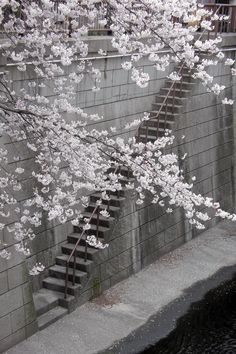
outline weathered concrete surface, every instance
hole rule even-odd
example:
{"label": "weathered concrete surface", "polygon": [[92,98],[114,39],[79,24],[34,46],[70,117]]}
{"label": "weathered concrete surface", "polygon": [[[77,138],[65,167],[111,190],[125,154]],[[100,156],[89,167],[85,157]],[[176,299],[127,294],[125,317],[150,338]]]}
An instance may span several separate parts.
{"label": "weathered concrete surface", "polygon": [[[186,290],[198,282],[211,277],[222,268],[236,265],[236,223],[221,222],[218,226],[206,231],[202,235],[163,257],[142,271],[110,289],[104,295],[81,307],[41,332],[39,332],[7,352],[9,354],[32,354],[37,353],[54,354],[85,354],[96,353],[109,347],[116,341],[125,337],[130,333],[144,324],[151,316],[164,309],[164,307],[182,296]],[[171,319],[173,326],[178,316],[177,312]],[[108,353],[116,353],[115,347],[114,351]]]}

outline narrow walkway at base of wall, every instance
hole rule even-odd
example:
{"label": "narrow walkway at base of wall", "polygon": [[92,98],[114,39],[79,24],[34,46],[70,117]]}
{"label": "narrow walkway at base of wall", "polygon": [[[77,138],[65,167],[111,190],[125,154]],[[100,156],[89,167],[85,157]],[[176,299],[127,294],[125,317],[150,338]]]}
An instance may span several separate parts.
{"label": "narrow walkway at base of wall", "polygon": [[[203,233],[202,235],[163,257],[142,271],[115,286],[93,301],[86,304],[77,309],[72,313],[42,331],[38,333],[6,352],[10,354],[84,354],[97,353],[101,350],[105,353],[119,353],[119,341],[146,323],[150,317],[159,313],[164,313],[170,304],[181,298],[183,302],[187,293],[191,293],[191,287],[202,289],[196,297],[192,296],[192,301],[197,301],[199,296],[203,296],[209,289],[205,280],[211,277],[224,267],[233,267],[236,263],[236,223],[228,222],[222,222],[215,227]],[[160,328],[161,335],[166,335],[174,326],[181,313],[173,314],[168,323],[163,324]],[[113,345],[113,349],[109,350],[105,349]],[[215,277],[218,282],[224,279]],[[200,286],[195,287],[198,281]],[[131,353],[130,348],[127,353]]]}

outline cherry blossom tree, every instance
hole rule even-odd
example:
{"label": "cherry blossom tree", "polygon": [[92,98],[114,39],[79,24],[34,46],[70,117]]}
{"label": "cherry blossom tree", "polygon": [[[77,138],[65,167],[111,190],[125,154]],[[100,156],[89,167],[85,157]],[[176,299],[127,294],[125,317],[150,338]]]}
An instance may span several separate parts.
{"label": "cherry blossom tree", "polygon": [[[207,71],[208,67],[224,61],[226,65],[233,65],[234,61],[226,59],[218,47],[221,37],[207,37],[205,32],[213,30],[215,20],[220,20],[220,15],[208,11],[194,0],[179,0],[177,8],[175,0],[109,0],[105,1],[85,0],[56,1],[48,0],[1,0],[0,5],[0,22],[2,37],[0,47],[1,57],[9,63],[15,63],[19,72],[34,70],[36,79],[29,82],[27,87],[15,92],[7,72],[2,72],[0,78],[0,128],[2,136],[6,136],[15,141],[25,141],[34,158],[35,166],[31,176],[35,181],[35,186],[32,191],[32,197],[19,206],[16,195],[22,188],[20,175],[25,171],[19,165],[13,170],[9,168],[7,148],[2,144],[0,151],[1,168],[0,187],[0,214],[3,220],[7,220],[12,211],[18,215],[18,220],[10,226],[6,226],[7,222],[0,223],[0,230],[7,228],[14,236],[17,242],[16,250],[28,256],[30,252],[29,243],[34,237],[44,218],[64,223],[71,219],[72,225],[80,225],[82,219],[81,207],[88,204],[87,194],[92,191],[101,191],[103,199],[109,199],[109,192],[122,189],[121,176],[115,172],[117,166],[126,166],[135,178],[135,183],[128,183],[124,188],[137,190],[137,204],[143,204],[146,192],[152,195],[152,203],[158,203],[171,213],[173,205],[182,207],[189,222],[198,228],[204,228],[204,222],[210,218],[207,212],[202,212],[203,207],[214,209],[216,215],[236,221],[236,216],[222,210],[219,204],[192,191],[193,185],[186,182],[178,165],[178,157],[172,153],[164,153],[165,148],[172,144],[174,138],[169,131],[153,143],[149,142],[143,143],[134,137],[125,140],[120,137],[113,138],[114,126],[102,131],[88,128],[90,124],[103,118],[96,113],[88,114],[75,103],[76,89],[88,75],[94,81],[91,90],[98,92],[102,74],[88,57],[89,45],[87,39],[88,33],[95,24],[105,27],[109,26],[112,32],[111,41],[113,47],[125,58],[122,64],[123,70],[130,70],[132,79],[140,88],[148,86],[149,75],[137,65],[146,56],[157,71],[165,71],[171,62],[188,67],[192,74],[193,79],[200,80],[207,90],[222,96],[223,104],[233,104],[232,100],[223,95],[224,87],[216,83]],[[150,118],[145,112],[142,118],[138,117],[131,123],[125,125],[122,129],[127,130]],[[2,244],[0,255],[7,260],[10,256],[7,245]],[[45,88],[49,81],[54,88],[50,98],[45,96]],[[174,82],[181,79],[181,73],[176,70],[168,76]],[[106,56],[105,48],[100,48],[97,55]],[[161,54],[163,48],[169,48],[170,54]],[[204,58],[200,53],[209,53],[209,59]],[[103,209],[102,214],[109,218],[109,212]],[[21,156],[15,156],[15,162],[19,160]],[[93,238],[92,245],[97,246]],[[232,75],[236,74],[232,67]]]}

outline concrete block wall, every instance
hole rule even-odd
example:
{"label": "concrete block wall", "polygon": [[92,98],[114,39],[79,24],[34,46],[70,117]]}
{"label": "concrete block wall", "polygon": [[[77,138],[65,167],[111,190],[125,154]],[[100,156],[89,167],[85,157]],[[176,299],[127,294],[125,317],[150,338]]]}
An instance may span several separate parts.
{"label": "concrete block wall", "polygon": [[[32,299],[32,292],[38,290],[41,286],[42,280],[47,274],[47,269],[55,263],[55,256],[61,253],[61,245],[73,229],[69,223],[61,226],[54,222],[49,222],[45,219],[42,224],[36,231],[37,236],[31,245],[31,256],[27,259],[20,258],[18,253],[14,251],[14,246],[17,242],[6,228],[0,234],[0,241],[8,244],[9,249],[13,254],[12,258],[7,262],[0,260],[0,322],[0,352],[22,340],[35,331],[37,327]],[[146,71],[150,73],[151,79],[150,85],[145,89],[140,89],[131,81],[130,73],[121,69],[121,63],[128,58],[113,57],[115,58],[103,58],[96,61],[94,66],[101,69],[102,75],[101,90],[95,93],[91,91],[93,82],[87,78],[77,87],[76,103],[88,113],[98,113],[104,116],[103,121],[91,124],[91,130],[94,125],[99,129],[103,129],[116,125],[118,135],[121,127],[135,118],[141,117],[146,110],[150,110],[156,94],[164,84],[166,73],[158,74],[146,59],[140,64]],[[21,209],[26,199],[32,198],[32,188],[36,187],[30,173],[37,168],[34,163],[34,155],[28,148],[25,141],[17,142],[4,136],[0,140],[0,144],[5,146],[9,152],[9,171],[17,167],[25,168],[25,172],[19,176],[24,189],[17,193],[17,199]],[[7,70],[12,81],[12,89],[19,93],[22,88],[28,88],[28,83],[36,78],[33,69],[29,68],[26,72],[18,72],[15,66],[10,66],[5,62],[0,62],[1,71]],[[42,275],[29,278],[28,271],[37,262],[44,263],[46,270]],[[97,52],[100,47],[101,36],[98,40],[90,39],[90,56],[98,56]],[[54,96],[52,82],[44,80],[46,85],[45,94],[48,98]],[[17,220],[17,216],[12,210],[11,217],[6,220],[0,220],[9,226]],[[93,278],[88,285],[92,284],[93,293],[100,290],[100,286],[96,288],[96,279]],[[114,55],[109,44],[110,39],[103,39],[110,54]],[[133,135],[132,131],[125,133],[126,137]],[[21,319],[16,321],[12,320],[17,316]],[[74,118],[70,115],[67,119]],[[2,326],[5,320],[6,326]],[[72,66],[71,71],[76,68]]]}
{"label": "concrete block wall", "polygon": [[[235,112],[232,106],[223,106],[221,102],[222,98],[206,92],[206,90],[200,83],[196,83],[193,87],[191,94],[185,101],[183,112],[176,121],[173,131],[175,138],[174,146],[169,150],[178,154],[186,180],[190,182],[193,175],[197,178],[194,184],[194,192],[213,198],[220,203],[222,208],[228,211],[235,212],[235,175],[234,134]],[[109,238],[109,247],[97,262],[96,275],[101,291],[130,276],[158,258],[198,235],[200,231],[191,227],[184,217],[183,211],[179,208],[175,208],[173,214],[167,214],[160,206],[153,205],[147,197],[144,205],[140,206],[136,205],[136,195],[130,191],[122,207],[120,216]],[[217,80],[221,85],[225,85],[227,97],[235,99],[235,77],[230,76],[230,68],[221,64],[213,70]],[[218,220],[211,211],[212,219],[206,223],[206,228],[213,226]],[[226,55],[235,59],[235,52],[231,52]],[[183,162],[180,158],[187,152],[187,157]]]}
{"label": "concrete block wall", "polygon": [[[101,130],[106,129],[112,126],[117,128],[117,132],[112,135],[121,135],[120,129],[127,123],[143,116],[144,111],[150,110],[151,106],[155,99],[155,95],[163,85],[168,72],[162,73],[157,72],[146,58],[141,61],[140,67],[150,74],[150,83],[148,87],[144,89],[139,88],[130,78],[130,72],[123,70],[121,66],[122,62],[128,60],[127,57],[123,58],[119,57],[116,52],[113,52],[110,44],[110,38],[103,40],[102,47],[107,46],[110,58],[102,58],[93,61],[94,67],[101,70],[102,77],[101,82],[101,90],[97,92],[92,92],[91,89],[94,84],[90,78],[86,77],[80,84],[76,86],[76,92],[75,103],[82,108],[88,113],[97,113],[105,118],[101,121],[89,123],[89,129],[96,128]],[[31,245],[31,256],[27,260],[28,268],[31,268],[36,262],[40,262],[44,264],[46,268],[44,274],[31,279],[33,290],[36,291],[41,287],[42,279],[46,276],[48,268],[54,264],[55,256],[61,252],[61,244],[65,241],[67,236],[72,230],[70,223],[61,226],[55,222],[49,222],[45,219],[42,225],[36,230],[37,236]],[[20,176],[23,186],[23,190],[18,193],[19,204],[22,205],[26,199],[32,197],[32,190],[35,186],[31,177],[31,172],[35,170],[34,157],[33,153],[28,148],[25,141],[16,142],[3,137],[2,143],[6,146],[9,152],[9,168],[13,170],[16,166],[25,168],[25,172]],[[11,66],[6,68],[12,81],[12,89],[19,93],[22,88],[29,90],[28,83],[36,78],[36,74],[31,66],[26,72],[19,72],[15,66]],[[97,52],[101,45],[101,37],[98,39],[90,39],[90,50],[89,57],[98,57]],[[46,87],[42,89],[45,96],[49,98],[54,97],[53,84],[53,80],[43,80]],[[5,242],[11,245],[15,243],[10,234],[5,232],[2,237]],[[75,62],[71,67],[66,70],[65,77],[77,69],[78,62]],[[124,137],[132,136],[135,130],[122,133]],[[76,118],[72,115],[67,115],[66,119],[71,119]],[[16,215],[13,219],[7,221],[10,224],[15,221]]]}
{"label": "concrete block wall", "polygon": [[12,257],[8,262],[0,258],[0,354],[10,347],[30,336],[37,331],[37,326],[35,310],[32,295],[32,291],[29,279],[27,266],[25,260],[17,254],[16,257]]}
{"label": "concrete block wall", "polygon": [[[184,112],[176,123],[174,130],[176,141],[173,151],[177,151],[180,157],[187,151],[188,157],[182,166],[188,179],[196,174],[195,192],[214,197],[227,209],[233,209],[235,196],[234,177],[234,121],[232,107],[222,107],[219,99],[206,93],[204,88],[196,83],[191,96],[186,101]],[[197,234],[187,223],[181,210],[176,208],[173,214],[167,214],[147,198],[144,205],[138,207],[135,203],[137,197],[130,192],[121,210],[120,216],[109,238],[110,247],[102,252],[97,260],[97,265],[87,285],[86,291],[83,296],[87,298],[87,293],[94,295],[136,272],[162,255],[177,247]],[[4,327],[0,324],[0,349],[3,350],[26,337],[36,329],[32,297],[32,289],[35,291],[40,288],[42,279],[47,273],[29,280],[26,269],[40,260],[47,268],[54,264],[55,256],[60,253],[61,247],[72,227],[68,224],[61,226],[55,223],[50,223],[46,221],[38,230],[38,235],[32,244],[32,255],[26,261],[14,253],[14,259],[7,262],[1,260],[0,267],[0,320],[9,324]],[[130,80],[130,73],[121,69],[122,58],[115,57],[98,59],[95,64],[102,72],[101,90],[95,93],[90,91],[92,83],[88,78],[77,87],[76,102],[89,113],[98,113],[104,116],[103,121],[91,124],[99,129],[115,126],[119,135],[119,128],[135,118],[141,117],[144,111],[149,111],[156,95],[164,84],[167,73],[157,73],[146,59],[140,64],[151,77],[151,82],[147,88],[141,89]],[[25,142],[14,142],[2,137],[0,142],[6,145],[10,152],[10,169],[16,165],[24,167],[27,172],[20,177],[24,179],[24,190],[18,194],[19,205],[32,196],[32,180],[29,173],[34,169],[32,152],[27,149]],[[13,87],[17,91],[28,84],[34,77],[34,72],[30,70],[20,74],[12,67],[10,71]],[[235,98],[235,80],[231,81],[227,67],[214,68],[222,84],[226,83],[228,94]],[[2,242],[8,242],[11,250],[15,242],[7,231],[0,235]],[[95,55],[100,45],[98,41],[91,40],[91,56]],[[46,82],[45,96],[53,96],[53,88],[50,82]],[[124,136],[133,136],[134,130],[124,134]],[[217,220],[213,219],[207,226],[211,226]],[[19,154],[18,162],[13,158]],[[112,55],[111,49],[107,43],[108,49]],[[16,316],[20,320],[12,321]],[[181,139],[182,135],[186,136],[185,140]],[[234,52],[228,54],[234,56]],[[8,222],[14,222],[14,218]]]}

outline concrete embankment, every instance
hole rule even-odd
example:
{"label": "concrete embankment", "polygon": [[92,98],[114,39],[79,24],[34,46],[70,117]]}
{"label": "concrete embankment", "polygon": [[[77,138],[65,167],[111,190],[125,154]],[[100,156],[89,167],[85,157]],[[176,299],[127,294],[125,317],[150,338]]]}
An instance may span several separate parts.
{"label": "concrete embankment", "polygon": [[135,275],[111,288],[101,296],[77,309],[72,313],[44,330],[36,334],[8,351],[7,354],[57,354],[73,354],[112,353],[127,354],[136,353],[145,345],[145,341],[153,341],[151,326],[155,322],[155,340],[168,334],[175,326],[177,319],[186,313],[191,303],[199,300],[212,288],[218,286],[221,282],[231,278],[236,269],[236,223],[222,222],[216,226],[212,228],[186,244],[161,258],[150,266]]}

